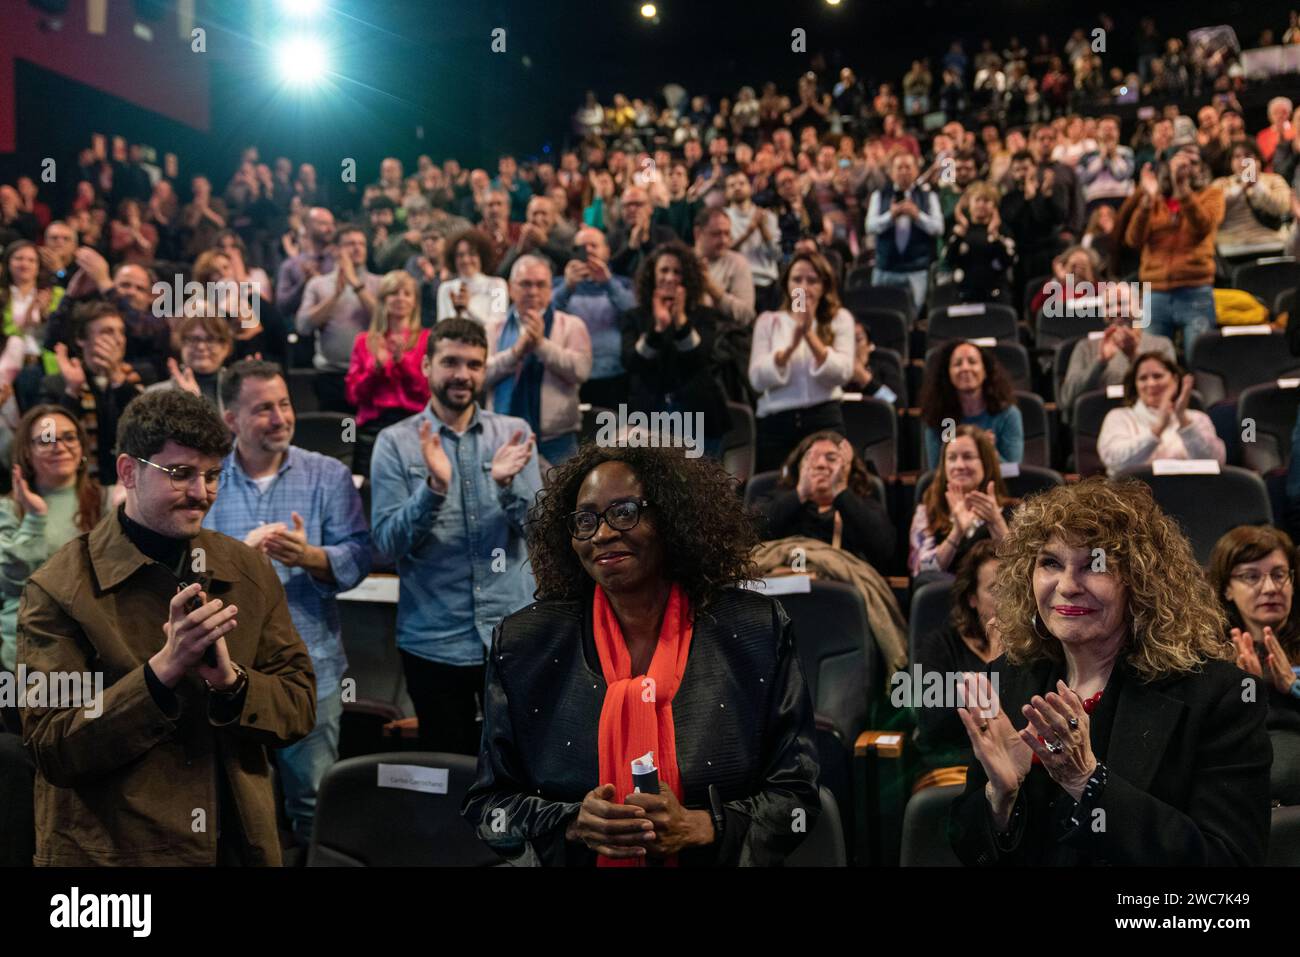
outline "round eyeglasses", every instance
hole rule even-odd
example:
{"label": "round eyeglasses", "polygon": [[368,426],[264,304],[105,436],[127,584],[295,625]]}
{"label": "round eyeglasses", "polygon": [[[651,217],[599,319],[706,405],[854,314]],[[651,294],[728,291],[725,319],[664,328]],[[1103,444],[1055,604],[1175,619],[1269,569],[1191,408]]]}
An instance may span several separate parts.
{"label": "round eyeglasses", "polygon": [[627,531],[637,526],[640,520],[642,510],[651,504],[645,500],[628,500],[615,503],[602,512],[587,510],[576,511],[567,516],[567,523],[571,536],[576,540],[585,541],[594,537],[602,520],[612,529],[620,531]]}

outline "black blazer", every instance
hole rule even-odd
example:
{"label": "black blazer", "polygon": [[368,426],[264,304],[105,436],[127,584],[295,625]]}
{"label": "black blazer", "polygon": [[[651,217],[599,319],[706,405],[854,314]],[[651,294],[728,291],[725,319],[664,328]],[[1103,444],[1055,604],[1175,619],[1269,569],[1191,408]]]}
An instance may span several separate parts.
{"label": "black blazer", "polygon": [[[1270,825],[1269,776],[1272,752],[1265,726],[1267,711],[1265,689],[1252,687],[1253,702],[1244,702],[1246,683],[1256,681],[1229,662],[1211,661],[1198,673],[1177,675],[1144,684],[1123,661],[1116,666],[1090,723],[1093,752],[1109,769],[1108,782],[1097,806],[1105,815],[1085,814],[1074,829],[1062,824],[1076,805],[1039,765],[1033,766],[1020,791],[1021,819],[1007,842],[998,843],[984,789],[988,779],[978,761],[970,767],[965,791],[953,804],[948,835],[958,856],[968,865],[1214,866],[1264,864]],[[1064,667],[1046,661],[1019,668],[1000,658],[993,665],[1000,670],[1001,702],[1017,729],[1027,725],[1020,708],[1035,694],[1046,694],[1064,674]]]}
{"label": "black blazer", "polygon": [[[709,810],[708,787],[715,784],[724,803],[725,825],[722,843],[681,852],[681,865],[768,865],[781,863],[805,836],[791,827],[798,809],[806,812],[806,830],[810,831],[820,810],[812,708],[794,647],[790,622],[777,601],[747,590],[726,589],[696,619],[686,670],[672,703],[678,761],[687,809]],[[595,852],[565,841],[564,832],[586,794],[599,784],[598,725],[606,688],[594,643],[590,600],[538,602],[504,619],[496,630],[487,666],[483,735],[476,779],[461,810],[483,840],[504,857],[531,864],[594,866]]]}
{"label": "black blazer", "polygon": [[[629,375],[628,404],[630,410],[648,413],[665,410],[670,397],[688,411],[704,413],[705,436],[715,438],[723,435],[730,429],[730,416],[725,393],[714,375],[714,345],[722,322],[720,314],[710,307],[702,306],[688,312],[688,321],[682,329],[671,328],[661,333],[654,332],[653,310],[640,307],[625,312],[621,318],[622,365]],[[647,354],[636,348],[644,333]]]}

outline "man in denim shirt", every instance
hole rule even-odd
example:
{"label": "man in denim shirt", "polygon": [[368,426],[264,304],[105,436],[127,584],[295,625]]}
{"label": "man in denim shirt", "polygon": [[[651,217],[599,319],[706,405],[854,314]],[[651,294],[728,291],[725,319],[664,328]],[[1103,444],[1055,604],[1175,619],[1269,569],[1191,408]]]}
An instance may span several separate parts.
{"label": "man in denim shirt", "polygon": [[481,410],[475,400],[486,380],[487,339],[483,328],[471,320],[453,317],[436,324],[429,337],[424,367],[432,393],[428,408],[380,432],[372,456],[372,529],[378,548],[396,560],[400,581],[397,633],[409,693],[417,713],[422,749],[476,755],[479,745],[478,717],[486,650],[497,622],[531,602],[535,582],[526,562],[524,522],[541,484],[532,431],[522,419]]}
{"label": "man in denim shirt", "polygon": [[337,760],[342,707],[341,682],[347,665],[335,595],[358,586],[371,569],[370,539],[361,502],[347,467],[335,459],[291,445],[296,422],[287,387],[278,365],[249,359],[231,366],[222,384],[224,417],[237,442],[224,462],[216,501],[204,519],[204,526],[242,541],[270,557],[285,591],[291,619],[306,644],[317,676],[316,725],[307,738],[274,753],[284,791],[286,812],[300,845],[310,841],[318,786],[326,770]]}

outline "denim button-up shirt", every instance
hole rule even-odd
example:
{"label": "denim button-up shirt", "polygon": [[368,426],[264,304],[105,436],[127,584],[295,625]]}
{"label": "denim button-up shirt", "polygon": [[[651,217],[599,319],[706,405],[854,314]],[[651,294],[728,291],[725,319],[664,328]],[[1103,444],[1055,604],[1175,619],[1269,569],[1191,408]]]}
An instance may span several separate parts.
{"label": "denim button-up shirt", "polygon": [[[481,665],[494,628],[503,617],[531,603],[535,584],[527,559],[523,523],[541,485],[536,453],[504,489],[491,476],[491,458],[516,430],[532,435],[523,419],[476,409],[465,433],[458,434],[439,420],[427,405],[423,411],[383,430],[376,441],[371,464],[373,534],[378,549],[395,559],[400,579],[397,630],[398,647],[423,659],[454,666]],[[440,433],[442,446],[452,464],[452,478],[445,496],[430,489],[419,436],[420,422],[427,421]]]}
{"label": "denim button-up shirt", "polygon": [[292,530],[292,511],[302,515],[308,543],[324,549],[336,582],[332,584],[319,580],[302,567],[290,568],[272,559],[273,566],[284,588],[292,622],[307,646],[316,674],[318,699],[337,690],[347,666],[336,594],[354,588],[368,575],[371,565],[370,540],[359,495],[346,466],[333,458],[291,445],[272,483],[264,494],[242,468],[235,449],[224,460],[217,498],[202,525],[241,541],[257,526],[281,521]]}

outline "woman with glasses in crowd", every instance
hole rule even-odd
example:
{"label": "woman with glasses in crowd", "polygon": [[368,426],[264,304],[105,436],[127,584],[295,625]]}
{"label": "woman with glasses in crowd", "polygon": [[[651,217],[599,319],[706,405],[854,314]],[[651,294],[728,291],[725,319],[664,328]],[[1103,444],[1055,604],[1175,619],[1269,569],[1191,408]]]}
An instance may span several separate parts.
{"label": "woman with glasses in crowd", "polygon": [[1240,526],[1229,531],[1217,542],[1209,562],[1210,582],[1223,605],[1239,668],[1259,678],[1268,691],[1268,728],[1273,747],[1272,798],[1287,805],[1300,803],[1300,678],[1295,667],[1300,664],[1300,609],[1295,600],[1297,553],[1290,536],[1271,526]]}
{"label": "woman with glasses in crowd", "polygon": [[[588,446],[552,472],[530,522],[530,554],[539,602],[508,617],[497,627],[488,660],[479,777],[468,793],[463,812],[483,840],[501,855],[519,863],[584,866],[742,866],[780,863],[803,839],[797,819],[810,831],[820,810],[812,712],[787,617],[774,599],[733,586],[753,575],[748,558],[757,538],[726,471],[707,458],[687,458],[677,449]],[[657,768],[653,785],[637,770]]]}
{"label": "woman with glasses in crowd", "polygon": [[[105,492],[87,472],[86,437],[82,426],[66,411],[54,405],[37,405],[22,416],[13,443],[12,493],[0,502],[0,668],[12,671],[16,664],[16,622],[21,595],[28,578],[61,546],[97,523],[105,507]],[[15,712],[4,715],[4,724],[17,716]],[[16,724],[8,729],[17,732]]]}
{"label": "woman with glasses in crowd", "polygon": [[229,323],[224,319],[204,313],[181,318],[176,324],[172,336],[172,349],[180,356],[180,363],[170,356],[167,361],[169,378],[148,387],[146,391],[173,388],[180,388],[202,397],[221,412],[223,408],[220,396],[226,363],[233,351],[234,339]]}

